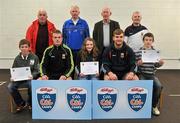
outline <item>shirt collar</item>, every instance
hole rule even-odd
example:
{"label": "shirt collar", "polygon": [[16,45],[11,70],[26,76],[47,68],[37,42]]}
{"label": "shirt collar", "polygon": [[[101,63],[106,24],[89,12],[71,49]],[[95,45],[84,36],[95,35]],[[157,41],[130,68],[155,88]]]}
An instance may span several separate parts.
{"label": "shirt collar", "polygon": [[79,18],[75,20],[74,21],[71,17],[71,19],[75,26],[78,22],[79,20]]}
{"label": "shirt collar", "polygon": [[21,57],[23,60],[27,60],[29,55],[25,56],[24,57],[21,53]]}
{"label": "shirt collar", "polygon": [[103,24],[110,24],[110,20],[107,21],[109,22],[105,22],[103,19],[102,23],[103,21]]}

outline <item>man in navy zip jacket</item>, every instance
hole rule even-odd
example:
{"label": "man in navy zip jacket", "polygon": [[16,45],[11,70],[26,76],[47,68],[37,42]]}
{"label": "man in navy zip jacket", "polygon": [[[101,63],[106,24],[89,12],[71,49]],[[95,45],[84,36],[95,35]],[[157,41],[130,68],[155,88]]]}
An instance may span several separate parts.
{"label": "man in navy zip jacket", "polygon": [[114,43],[107,48],[105,50],[103,54],[102,60],[104,76],[104,80],[124,80],[122,79],[129,80],[138,80],[138,77],[135,75],[134,70],[136,66],[135,63],[135,54],[131,48],[124,42],[124,34],[122,30],[120,29],[116,29],[113,33],[113,39]]}

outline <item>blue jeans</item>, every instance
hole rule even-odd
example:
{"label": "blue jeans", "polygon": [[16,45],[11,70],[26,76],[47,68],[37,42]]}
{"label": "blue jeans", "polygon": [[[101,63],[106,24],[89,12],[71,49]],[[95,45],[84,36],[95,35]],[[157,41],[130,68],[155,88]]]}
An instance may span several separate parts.
{"label": "blue jeans", "polygon": [[30,106],[32,104],[31,100],[32,102],[31,89],[31,80],[26,80],[28,81],[20,81],[14,82],[10,82],[7,87],[16,104],[18,106],[22,105],[20,104],[25,104],[25,102],[22,97],[18,90],[18,88],[20,88],[24,87],[28,88],[28,98],[27,102]]}
{"label": "blue jeans", "polygon": [[95,75],[86,75],[82,77],[78,77],[79,80],[99,80],[99,78]]}
{"label": "blue jeans", "polygon": [[159,102],[159,97],[160,99],[161,92],[163,88],[163,87],[158,78],[154,75],[142,75],[141,73],[140,78],[142,80],[153,80],[153,90],[152,103],[152,107],[156,107]]}

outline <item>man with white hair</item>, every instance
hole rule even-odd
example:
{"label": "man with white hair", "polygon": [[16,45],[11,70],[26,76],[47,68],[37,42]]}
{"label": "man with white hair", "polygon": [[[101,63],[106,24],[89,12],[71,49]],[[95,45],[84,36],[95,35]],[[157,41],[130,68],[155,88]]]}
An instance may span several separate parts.
{"label": "man with white hair", "polygon": [[148,30],[145,26],[141,25],[141,21],[142,17],[139,11],[135,11],[134,13],[133,11],[132,17],[132,21],[133,21],[132,25],[128,26],[125,30],[125,39],[124,39],[127,44],[132,48],[134,52],[137,52],[143,45],[143,41],[142,39],[144,35],[145,34],[149,31]]}
{"label": "man with white hair", "polygon": [[41,8],[38,12],[37,19],[34,21],[32,23],[29,27],[26,33],[26,38],[29,42],[30,40],[31,51],[37,55],[40,61],[41,61],[43,54],[44,51],[48,46],[53,44],[52,37],[52,31],[56,29],[55,28],[54,24],[47,20],[48,17],[47,14],[46,10],[45,10]]}
{"label": "man with white hair", "polygon": [[83,42],[86,37],[89,37],[89,27],[86,21],[83,19],[79,17],[80,11],[78,6],[77,5],[71,6],[70,12],[71,16],[71,19],[66,20],[63,26],[63,42],[68,45],[71,49],[73,53],[80,50]]}
{"label": "man with white hair", "polygon": [[108,7],[104,7],[102,10],[101,14],[103,18],[104,19],[96,23],[95,24],[93,32],[93,38],[95,41],[97,46],[100,51],[101,55],[103,51],[103,50],[110,45],[113,41],[112,36],[113,38],[113,31],[116,29],[120,29],[119,23],[115,21],[110,19],[111,13],[112,15],[110,8]]}
{"label": "man with white hair", "polygon": [[[86,37],[89,37],[89,27],[86,21],[83,19],[79,17],[80,11],[78,6],[76,5],[72,6],[71,5],[70,13],[71,15],[71,19],[66,20],[64,23],[62,31],[63,33],[63,43],[67,45],[71,50],[73,54],[73,60],[76,61],[76,57],[78,52],[79,52]],[[73,78],[73,75],[72,76]]]}

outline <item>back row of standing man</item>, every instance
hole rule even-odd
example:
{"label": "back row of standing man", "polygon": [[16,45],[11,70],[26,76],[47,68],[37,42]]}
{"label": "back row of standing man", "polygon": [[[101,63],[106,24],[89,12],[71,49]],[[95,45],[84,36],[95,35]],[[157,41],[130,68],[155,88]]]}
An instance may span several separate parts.
{"label": "back row of standing man", "polygon": [[[47,13],[44,9],[40,9],[37,16],[39,18],[33,22],[28,29],[26,33],[26,39],[30,41],[31,47],[32,52],[36,54],[39,58],[40,62],[42,59],[44,50],[48,47],[48,46],[53,44],[52,37],[52,31],[56,29],[53,23],[46,19],[48,18]],[[62,31],[63,35],[63,43],[65,44],[72,50],[74,62],[76,59],[77,54],[81,48],[84,40],[85,40],[85,38],[90,36],[88,23],[83,19],[79,17],[80,11],[79,7],[75,5],[71,7],[70,12],[70,13],[72,17],[64,23]],[[102,10],[101,14],[103,18],[104,19],[96,23],[95,24],[93,32],[93,39],[94,39],[98,49],[99,49],[101,56],[103,51],[106,47],[107,47],[112,43],[113,31],[120,28],[120,26],[118,22],[110,19],[111,13],[112,15],[110,8],[106,7],[105,6]],[[142,18],[141,13],[137,11],[132,14],[132,19],[133,23],[125,29],[125,42],[135,51],[139,50],[139,48],[143,46],[143,43],[142,39],[143,35],[147,32],[147,28],[143,26],[140,23]]]}

